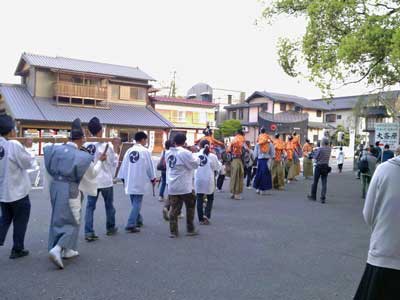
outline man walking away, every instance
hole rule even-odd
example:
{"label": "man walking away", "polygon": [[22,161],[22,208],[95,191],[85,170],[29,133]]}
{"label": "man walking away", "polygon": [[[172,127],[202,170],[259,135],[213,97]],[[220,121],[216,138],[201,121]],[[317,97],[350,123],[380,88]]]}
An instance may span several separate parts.
{"label": "man walking away", "polygon": [[377,158],[377,162],[380,162],[382,159],[382,150],[380,146],[380,142],[378,140],[375,144],[375,148],[374,146],[373,149],[371,153]]}
{"label": "man walking away", "polygon": [[[97,240],[98,238],[94,231],[93,224],[94,213],[99,194],[102,194],[104,200],[106,215],[106,234],[110,236],[115,234],[119,229],[115,226],[115,215],[116,211],[113,204],[113,181],[115,172],[118,162],[111,143],[93,142],[88,142],[84,144],[84,146],[94,158],[94,164],[98,161],[100,156],[103,154],[107,154],[107,160],[103,162],[99,173],[96,178],[97,184],[97,195],[93,196],[87,195],[87,203],[85,217],[85,239],[89,242]],[[102,138],[102,126],[98,117],[93,117],[88,124],[88,128],[91,135],[98,138]]]}
{"label": "man walking away", "polygon": [[284,163],[283,159],[285,154],[285,149],[286,147],[285,142],[280,139],[280,134],[276,133],[275,136],[274,144],[275,152],[274,158],[272,166],[272,181],[274,189],[283,190],[284,188],[285,172]]}
{"label": "man walking away", "polygon": [[189,151],[183,148],[186,141],[186,136],[183,134],[177,134],[174,138],[175,147],[171,148],[166,154],[167,170],[167,184],[170,204],[171,208],[169,221],[170,223],[170,237],[174,238],[178,237],[178,216],[180,213],[184,202],[185,203],[186,209],[187,236],[193,236],[199,234],[195,231],[194,220],[196,199],[195,198],[193,186],[193,171],[198,168],[200,164],[200,159],[196,157]]}
{"label": "man walking away", "polygon": [[384,150],[382,154],[382,162],[385,162],[394,157],[394,153],[390,148],[388,144],[387,143],[384,147]]}
{"label": "man walking away", "polygon": [[399,201],[400,189],[399,181],[400,173],[400,157],[396,157],[378,166],[372,180],[367,194],[363,211],[364,220],[372,231],[366,267],[354,299],[357,300],[396,300],[400,298],[400,209]]}
{"label": "man walking away", "polygon": [[251,182],[253,178],[252,175],[253,166],[255,161],[254,157],[254,153],[252,149],[251,148],[250,141],[246,141],[246,145],[248,149],[244,158],[244,166],[246,182],[246,187],[247,189],[251,189]]}
{"label": "man walking away", "polygon": [[373,148],[373,146],[370,146],[364,153],[360,161],[359,166],[360,171],[361,175],[362,187],[362,198],[364,199],[368,190],[373,174],[374,174],[377,162],[377,158],[372,154]]}
{"label": "man walking away", "polygon": [[319,179],[321,178],[322,187],[321,192],[321,203],[325,203],[326,199],[327,185],[327,181],[328,175],[331,170],[329,166],[329,162],[331,154],[331,149],[329,145],[329,141],[326,137],[322,141],[322,146],[316,150],[314,157],[316,164],[314,176],[314,181],[312,185],[311,191],[311,195],[308,196],[309,200],[316,201],[316,197]]}
{"label": "man walking away", "polygon": [[232,199],[241,200],[241,195],[243,191],[244,167],[242,158],[243,156],[243,152],[248,150],[247,149],[245,142],[244,134],[242,130],[238,130],[238,131],[229,147],[228,146],[227,152],[230,152],[232,155],[231,169],[231,173],[230,190]]}
{"label": "man walking away", "polygon": [[[272,179],[269,164],[270,166],[270,161],[275,155],[274,147],[271,141],[269,139],[267,142],[262,144],[258,143],[255,148],[255,155],[257,159],[258,164],[257,165],[257,171],[256,176],[254,180],[254,187],[257,191],[257,193],[263,195],[267,195],[267,191],[272,189]],[[260,142],[260,137],[259,140]]]}
{"label": "man walking away", "polygon": [[15,122],[11,117],[5,114],[0,114],[0,205],[1,209],[0,226],[0,246],[3,246],[9,227],[13,222],[13,245],[10,257],[11,260],[29,255],[29,251],[24,249],[24,243],[25,235],[30,215],[30,210],[31,206],[29,198],[29,192],[31,188],[31,184],[27,170],[32,168],[34,160],[21,144],[17,141],[10,141],[9,138],[15,136]]}
{"label": "man walking away", "polygon": [[145,147],[148,138],[146,133],[142,132],[137,132],[134,138],[136,142],[126,153],[123,159],[119,172],[118,177],[123,181],[124,185],[125,194],[130,196],[132,207],[125,230],[130,233],[136,233],[141,232],[139,228],[143,223],[141,212],[142,200],[149,182],[154,186],[156,182],[155,172],[150,151]]}

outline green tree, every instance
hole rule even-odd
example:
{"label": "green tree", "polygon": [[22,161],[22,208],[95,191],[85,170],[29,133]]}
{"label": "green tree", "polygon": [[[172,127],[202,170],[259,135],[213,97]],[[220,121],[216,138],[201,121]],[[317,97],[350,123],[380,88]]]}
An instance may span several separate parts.
{"label": "green tree", "polygon": [[222,123],[219,128],[219,131],[222,137],[226,137],[233,136],[236,132],[242,128],[241,122],[238,120],[230,119],[232,120],[227,120]]}
{"label": "green tree", "polygon": [[[302,37],[296,40],[281,38],[278,44],[279,63],[285,72],[292,77],[302,76],[312,81],[321,89],[325,96],[332,96],[332,89],[341,86],[361,82],[383,89],[400,82],[400,0],[395,0],[271,0],[265,3],[262,17],[270,22],[278,16],[304,17],[307,23],[306,32]],[[395,106],[385,103],[392,114],[397,115]],[[300,69],[305,65],[308,71],[302,73]]]}

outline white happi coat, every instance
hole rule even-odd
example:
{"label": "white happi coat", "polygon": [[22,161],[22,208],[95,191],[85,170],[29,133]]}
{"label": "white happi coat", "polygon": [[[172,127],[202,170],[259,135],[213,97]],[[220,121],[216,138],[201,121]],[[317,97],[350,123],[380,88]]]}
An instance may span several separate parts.
{"label": "white happi coat", "polygon": [[219,162],[217,156],[210,152],[208,156],[204,154],[204,148],[197,153],[194,155],[199,158],[200,162],[199,168],[195,171],[195,192],[198,194],[204,194],[209,195],[214,193],[215,189],[215,172],[219,171],[221,167],[221,163]]}
{"label": "white happi coat", "polygon": [[200,161],[198,157],[194,155],[189,151],[181,147],[174,147],[166,152],[167,178],[168,195],[181,195],[188,194],[193,192],[193,171],[199,167]]}
{"label": "white happi coat", "polygon": [[150,182],[156,178],[154,166],[152,160],[151,154],[149,150],[140,144],[135,144],[127,151],[124,157],[118,174],[118,178],[124,180],[124,187],[126,195],[144,195],[146,191]]}
{"label": "white happi coat", "polygon": [[0,202],[13,202],[21,199],[28,195],[28,194],[31,189],[31,184],[27,170],[32,168],[35,161],[22,145],[22,144],[14,140],[7,140],[3,137],[0,137]]}

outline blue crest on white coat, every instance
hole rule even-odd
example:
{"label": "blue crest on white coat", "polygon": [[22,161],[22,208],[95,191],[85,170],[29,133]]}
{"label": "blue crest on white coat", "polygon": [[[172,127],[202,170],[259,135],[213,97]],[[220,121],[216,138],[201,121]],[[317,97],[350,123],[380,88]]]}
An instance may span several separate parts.
{"label": "blue crest on white coat", "polygon": [[208,161],[208,160],[207,156],[203,155],[201,155],[199,156],[200,162],[200,167],[202,167],[206,165]]}
{"label": "blue crest on white coat", "polygon": [[96,152],[96,146],[93,144],[91,144],[87,146],[87,151],[88,149],[89,154],[94,155]]}
{"label": "blue crest on white coat", "polygon": [[0,160],[2,160],[3,159],[5,155],[5,151],[3,147],[1,145],[0,147]]}
{"label": "blue crest on white coat", "polygon": [[137,151],[133,151],[129,154],[129,158],[131,163],[135,163],[139,160],[140,156],[139,152]]}
{"label": "blue crest on white coat", "polygon": [[174,168],[176,165],[177,160],[175,156],[173,155],[172,155],[168,157],[168,164],[170,168]]}

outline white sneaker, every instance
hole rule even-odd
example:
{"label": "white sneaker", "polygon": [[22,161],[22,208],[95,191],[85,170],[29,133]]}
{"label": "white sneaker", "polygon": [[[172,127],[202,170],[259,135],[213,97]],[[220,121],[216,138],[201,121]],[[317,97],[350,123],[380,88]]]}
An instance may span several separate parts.
{"label": "white sneaker", "polygon": [[158,198],[159,202],[163,202],[164,200],[164,198],[160,196],[159,195],[159,200]]}
{"label": "white sneaker", "polygon": [[60,247],[57,245],[49,251],[49,258],[55,265],[61,269],[64,269],[64,267],[61,256],[61,247]]}
{"label": "white sneaker", "polygon": [[258,188],[256,191],[257,194],[260,194],[260,190]]}
{"label": "white sneaker", "polygon": [[79,252],[71,249],[68,249],[63,251],[62,258],[67,259],[73,258],[79,256]]}
{"label": "white sneaker", "polygon": [[236,194],[238,195],[234,195],[234,199],[237,200],[241,200],[242,198],[240,194]]}
{"label": "white sneaker", "polygon": [[248,186],[247,189],[250,190],[253,188],[250,186]]}
{"label": "white sneaker", "polygon": [[185,217],[186,216],[182,213],[177,217],[181,219]]}

